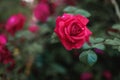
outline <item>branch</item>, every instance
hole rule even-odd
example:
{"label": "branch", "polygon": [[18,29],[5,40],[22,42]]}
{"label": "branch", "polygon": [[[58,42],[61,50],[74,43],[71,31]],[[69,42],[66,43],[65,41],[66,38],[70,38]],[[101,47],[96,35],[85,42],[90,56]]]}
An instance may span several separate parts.
{"label": "branch", "polygon": [[115,9],[116,13],[117,17],[118,15],[119,21],[120,19],[120,10],[116,0],[111,0],[111,2],[113,5]]}

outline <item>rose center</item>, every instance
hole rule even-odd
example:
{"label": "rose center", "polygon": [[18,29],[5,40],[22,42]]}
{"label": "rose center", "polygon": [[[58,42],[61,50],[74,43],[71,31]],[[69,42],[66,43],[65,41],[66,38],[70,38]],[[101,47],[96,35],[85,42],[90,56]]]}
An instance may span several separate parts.
{"label": "rose center", "polygon": [[70,35],[73,36],[74,36],[80,33],[83,29],[78,26],[77,24],[73,24],[73,26],[71,28]]}

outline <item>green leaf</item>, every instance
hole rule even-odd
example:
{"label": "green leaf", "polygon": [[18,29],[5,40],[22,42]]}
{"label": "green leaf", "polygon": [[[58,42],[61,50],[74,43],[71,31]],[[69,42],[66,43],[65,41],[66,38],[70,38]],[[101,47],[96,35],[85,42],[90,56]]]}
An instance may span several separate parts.
{"label": "green leaf", "polygon": [[77,10],[79,10],[77,8],[72,6],[69,6],[67,7],[63,10],[64,12],[73,13]]}
{"label": "green leaf", "polygon": [[92,47],[90,46],[86,43],[85,43],[82,48],[85,49],[90,49]]}
{"label": "green leaf", "polygon": [[120,31],[120,24],[114,24],[112,27],[112,28]]}
{"label": "green leaf", "polygon": [[56,33],[53,33],[51,37],[51,43],[58,43],[59,41],[58,37],[57,37]]}
{"label": "green leaf", "polygon": [[40,28],[41,30],[40,29],[40,34],[43,35],[47,33],[50,33],[51,31],[50,26],[49,26],[46,24],[42,24]]}
{"label": "green leaf", "polygon": [[66,69],[60,65],[58,64],[51,64],[51,70],[55,73],[66,74]]}
{"label": "green leaf", "polygon": [[118,50],[120,53],[120,47],[119,45]]}
{"label": "green leaf", "polygon": [[42,45],[37,43],[33,43],[28,45],[27,45],[25,49],[27,52],[28,50],[28,52],[33,54],[34,52],[34,54],[37,53],[42,53],[43,51],[44,50]]}
{"label": "green leaf", "polygon": [[80,14],[85,16],[86,17],[90,17],[91,15],[89,12],[83,9],[79,9],[75,11],[74,14]]}
{"label": "green leaf", "polygon": [[100,43],[104,41],[104,39],[102,38],[96,38],[90,37],[90,42],[93,43]]}
{"label": "green leaf", "polygon": [[96,43],[103,42],[105,40],[102,38],[96,38],[95,41]]}
{"label": "green leaf", "polygon": [[33,39],[34,37],[35,39],[35,35],[29,31],[27,30],[22,30],[24,31],[20,31],[16,33],[15,37],[18,38],[24,37],[29,40]]}
{"label": "green leaf", "polygon": [[105,50],[105,45],[101,43],[97,44],[96,44],[91,47],[95,48],[99,48],[97,49]]}
{"label": "green leaf", "polygon": [[114,40],[108,39],[105,41],[105,44],[110,45],[120,45],[120,39],[116,38],[112,39]]}
{"label": "green leaf", "polygon": [[90,17],[91,15],[89,12],[83,9],[81,9],[71,6],[66,7],[63,11],[68,13],[75,14],[80,14],[86,17]]}
{"label": "green leaf", "polygon": [[97,56],[93,51],[89,50],[90,51],[85,51],[80,54],[79,58],[81,62],[90,66],[91,66],[96,63],[97,59]]}

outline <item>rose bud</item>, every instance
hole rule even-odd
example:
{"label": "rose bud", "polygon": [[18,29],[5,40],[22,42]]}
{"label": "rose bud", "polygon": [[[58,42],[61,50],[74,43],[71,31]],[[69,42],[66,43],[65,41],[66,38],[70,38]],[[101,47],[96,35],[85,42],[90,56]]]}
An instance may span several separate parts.
{"label": "rose bud", "polygon": [[77,14],[79,15],[66,14],[63,14],[63,16],[59,16],[56,21],[56,26],[54,30],[60,40],[64,47],[68,50],[76,49],[80,49],[83,45],[85,42],[89,42],[89,38],[92,33],[87,27],[88,26],[86,26],[89,20],[85,17],[81,15]]}

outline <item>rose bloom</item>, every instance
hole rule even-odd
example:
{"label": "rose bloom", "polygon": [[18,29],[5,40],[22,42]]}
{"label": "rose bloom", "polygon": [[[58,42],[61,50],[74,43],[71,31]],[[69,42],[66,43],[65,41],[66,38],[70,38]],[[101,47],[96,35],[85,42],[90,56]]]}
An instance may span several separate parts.
{"label": "rose bloom", "polygon": [[[55,13],[55,11],[58,6],[57,4],[60,4],[60,1],[63,1],[61,0],[38,0],[39,3],[44,3],[48,5],[49,9],[50,15]],[[59,2],[58,2],[58,1],[59,1]]]}
{"label": "rose bloom", "polygon": [[38,26],[34,25],[32,26],[31,26],[28,28],[30,32],[34,33],[38,32],[39,28]]}
{"label": "rose bloom", "polygon": [[7,42],[7,39],[5,35],[1,34],[0,37],[0,46],[5,46]]}
{"label": "rose bloom", "polygon": [[79,15],[65,14],[63,14],[63,16],[59,16],[56,21],[56,25],[55,30],[54,30],[57,35],[59,38],[61,42],[67,50],[78,49],[82,47],[84,43],[89,41],[89,38],[92,33],[86,26],[86,24],[87,24],[89,20],[85,17],[81,15],[77,14]]}
{"label": "rose bloom", "polygon": [[42,22],[46,22],[46,21],[50,15],[50,11],[49,6],[48,4],[44,2],[40,2],[34,9],[33,11],[35,18]]}
{"label": "rose bloom", "polygon": [[5,27],[8,32],[12,35],[13,35],[18,31],[22,29],[25,23],[25,16],[23,16],[23,15],[19,13],[19,14],[14,15],[9,18],[7,22]]}

